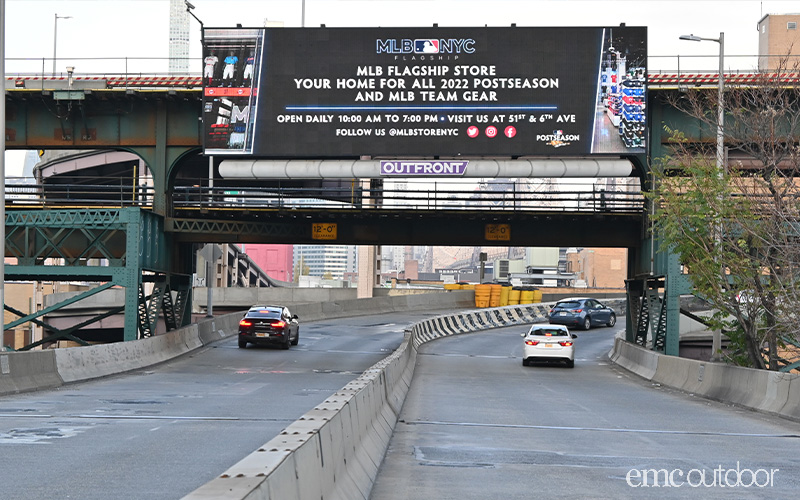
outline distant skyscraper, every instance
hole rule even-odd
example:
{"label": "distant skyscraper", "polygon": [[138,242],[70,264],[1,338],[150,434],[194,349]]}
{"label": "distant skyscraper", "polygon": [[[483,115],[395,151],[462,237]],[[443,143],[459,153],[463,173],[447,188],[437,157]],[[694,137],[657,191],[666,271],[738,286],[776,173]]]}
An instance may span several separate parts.
{"label": "distant skyscraper", "polygon": [[302,262],[303,267],[307,267],[309,276],[323,277],[330,273],[330,278],[341,280],[345,273],[352,273],[357,272],[357,251],[355,246],[349,245],[305,245],[299,244],[294,246],[294,267]]}
{"label": "distant skyscraper", "polygon": [[190,17],[185,4],[184,0],[170,0],[169,51],[169,73],[187,73],[189,70],[189,35]]}
{"label": "distant skyscraper", "polygon": [[22,177],[29,178],[33,178],[33,169],[40,161],[40,159],[37,151],[31,150],[26,152],[22,173]]}

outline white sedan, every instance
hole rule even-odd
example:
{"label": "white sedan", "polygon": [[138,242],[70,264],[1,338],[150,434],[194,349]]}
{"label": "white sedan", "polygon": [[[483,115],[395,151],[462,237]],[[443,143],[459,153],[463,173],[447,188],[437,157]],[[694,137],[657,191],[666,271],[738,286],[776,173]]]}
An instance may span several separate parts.
{"label": "white sedan", "polygon": [[578,335],[571,334],[565,325],[533,325],[527,333],[520,334],[524,338],[523,357],[522,362],[523,366],[527,366],[534,360],[564,360],[567,367],[574,367],[574,354],[575,350],[574,341]]}

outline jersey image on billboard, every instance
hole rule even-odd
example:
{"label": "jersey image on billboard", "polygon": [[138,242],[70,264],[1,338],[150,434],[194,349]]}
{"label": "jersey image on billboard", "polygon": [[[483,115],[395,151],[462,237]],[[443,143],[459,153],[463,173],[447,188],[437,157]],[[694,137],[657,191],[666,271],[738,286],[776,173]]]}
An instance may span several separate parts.
{"label": "jersey image on billboard", "polygon": [[310,28],[205,29],[204,62],[218,64],[211,80],[204,79],[204,146],[207,154],[249,155],[267,158],[383,157],[558,156],[617,155],[647,152],[646,95],[646,27],[572,27],[432,28]]}
{"label": "jersey image on billboard", "polygon": [[263,29],[205,29],[204,34],[203,73],[204,96],[203,102],[204,146],[205,151],[223,151],[227,153],[248,154],[252,152],[253,145],[255,112],[257,108],[257,100],[259,76],[261,65]]}

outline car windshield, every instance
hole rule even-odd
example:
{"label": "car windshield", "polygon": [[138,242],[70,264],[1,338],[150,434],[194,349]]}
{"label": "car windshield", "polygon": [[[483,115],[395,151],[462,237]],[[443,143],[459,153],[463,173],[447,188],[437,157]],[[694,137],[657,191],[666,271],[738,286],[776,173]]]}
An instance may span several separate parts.
{"label": "car windshield", "polygon": [[550,328],[539,328],[530,331],[528,335],[541,336],[568,336],[568,332],[564,329]]}
{"label": "car windshield", "polygon": [[557,303],[555,307],[560,308],[565,308],[569,309],[578,308],[580,307],[580,303],[576,301],[567,301],[565,302],[561,302]]}

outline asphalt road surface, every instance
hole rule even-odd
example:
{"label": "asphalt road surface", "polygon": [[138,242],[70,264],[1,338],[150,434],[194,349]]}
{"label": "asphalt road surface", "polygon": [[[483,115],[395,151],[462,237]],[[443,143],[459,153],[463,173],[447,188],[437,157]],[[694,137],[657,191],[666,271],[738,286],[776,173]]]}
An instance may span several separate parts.
{"label": "asphalt road surface", "polygon": [[458,500],[517,499],[734,498],[795,499],[800,488],[800,423],[710,401],[653,384],[609,363],[607,356],[614,333],[625,328],[622,321],[616,327],[577,331],[575,369],[551,365],[521,366],[523,327],[511,327],[436,340],[421,347],[412,384],[371,496],[371,500]]}
{"label": "asphalt road surface", "polygon": [[406,326],[431,314],[392,314],[309,323],[301,323],[299,345],[288,349],[253,347],[241,350],[233,337],[161,365],[108,378],[70,385],[59,389],[0,397],[0,500],[135,500],[177,499],[195,490],[280,433],[285,427],[399,347]]}

